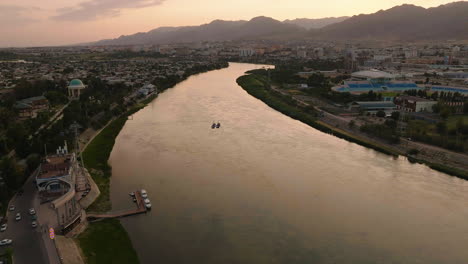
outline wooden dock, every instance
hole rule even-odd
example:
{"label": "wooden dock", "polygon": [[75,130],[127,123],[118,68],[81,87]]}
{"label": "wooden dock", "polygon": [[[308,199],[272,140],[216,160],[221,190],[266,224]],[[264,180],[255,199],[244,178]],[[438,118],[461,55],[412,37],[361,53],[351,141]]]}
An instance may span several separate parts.
{"label": "wooden dock", "polygon": [[87,214],[87,220],[90,221],[95,221],[112,218],[120,218],[139,214],[146,213],[148,210],[145,205],[144,199],[142,196],[140,191],[136,191],[135,194],[136,204],[136,208],[117,212],[99,213],[91,213]]}

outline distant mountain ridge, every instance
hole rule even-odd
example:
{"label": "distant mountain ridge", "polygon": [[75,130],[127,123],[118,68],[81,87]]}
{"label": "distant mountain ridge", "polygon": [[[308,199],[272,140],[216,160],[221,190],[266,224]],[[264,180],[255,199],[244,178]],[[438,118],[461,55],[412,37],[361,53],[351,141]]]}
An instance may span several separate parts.
{"label": "distant mountain ridge", "polygon": [[296,25],[284,23],[267,17],[257,17],[247,21],[231,21],[215,20],[208,24],[197,26],[175,27],[168,27],[158,28],[145,33],[138,33],[109,40],[104,40],[93,43],[95,45],[123,45],[146,44],[162,44],[180,42],[215,41],[222,41],[242,39],[276,38],[281,37],[302,37],[308,30]]}
{"label": "distant mountain ridge", "polygon": [[426,9],[425,8],[407,4],[391,8],[387,10],[381,10],[373,14],[354,16],[344,21],[326,26],[310,35],[320,38],[331,39],[366,39],[391,40],[436,40],[451,39],[468,40],[468,2],[461,1]]}
{"label": "distant mountain ridge", "polygon": [[145,33],[138,33],[113,39],[103,40],[88,44],[95,45],[124,45],[147,44],[160,44],[209,41],[276,39],[280,40],[303,39],[349,40],[353,39],[392,40],[408,41],[419,40],[440,40],[449,39],[468,40],[468,2],[461,1],[426,9],[418,6],[405,4],[371,14],[362,14],[348,18],[344,17],[317,19],[303,19],[287,20],[283,22],[267,17],[257,17],[250,20],[231,21],[215,20],[208,24],[197,26],[175,27],[161,27]]}
{"label": "distant mountain ridge", "polygon": [[283,23],[294,24],[298,26],[302,27],[308,30],[311,29],[318,29],[326,26],[332,24],[336,23],[341,22],[349,18],[348,16],[343,16],[341,17],[331,17],[318,19],[314,19],[302,18],[291,20],[287,20],[283,21]]}

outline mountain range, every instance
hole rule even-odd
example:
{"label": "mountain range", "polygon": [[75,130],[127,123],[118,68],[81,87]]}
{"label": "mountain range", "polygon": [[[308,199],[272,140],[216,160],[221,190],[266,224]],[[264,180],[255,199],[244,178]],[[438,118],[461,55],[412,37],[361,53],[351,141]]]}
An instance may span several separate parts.
{"label": "mountain range", "polygon": [[275,39],[281,40],[292,39],[354,40],[386,40],[403,41],[426,40],[440,40],[449,39],[468,40],[468,2],[462,1],[427,9],[419,6],[405,4],[371,14],[365,14],[349,17],[326,18],[320,19],[300,19],[280,21],[267,17],[257,17],[247,21],[230,21],[216,20],[208,24],[197,26],[173,27],[162,27],[143,33],[138,33],[113,39],[103,40],[87,44],[98,45],[124,45],[147,44],[162,44],[188,42],[212,41]]}

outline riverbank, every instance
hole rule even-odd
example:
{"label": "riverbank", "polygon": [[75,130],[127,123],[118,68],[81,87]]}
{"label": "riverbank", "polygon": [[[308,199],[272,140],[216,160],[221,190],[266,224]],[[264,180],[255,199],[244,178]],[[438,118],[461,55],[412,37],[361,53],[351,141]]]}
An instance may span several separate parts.
{"label": "riverbank", "polygon": [[[86,263],[139,263],[138,257],[135,250],[132,245],[127,232],[118,220],[113,219],[94,223],[90,223],[86,231],[78,236],[77,240],[82,251],[86,259]],[[110,186],[111,168],[107,162],[115,142],[115,139],[125,124],[129,116],[144,107],[144,103],[133,108],[121,116],[110,122],[89,144],[83,152],[82,156],[86,167],[97,185],[101,193],[97,199],[88,207],[88,211],[101,212],[105,212],[111,210],[110,193]]]}
{"label": "riverbank", "polygon": [[78,237],[79,244],[86,258],[86,263],[91,264],[111,263],[114,264],[139,263],[138,257],[125,229],[117,219],[110,219],[90,224],[86,231]]}
{"label": "riverbank", "polygon": [[[328,133],[351,142],[356,143],[365,147],[373,149],[382,153],[394,156],[407,156],[407,153],[397,148],[385,145],[349,132],[322,121],[318,119],[318,114],[312,106],[306,106],[298,104],[293,98],[280,93],[269,88],[265,77],[253,74],[248,74],[238,78],[237,83],[246,91],[251,95],[262,101],[274,109],[292,118],[300,121],[323,132]],[[419,158],[408,156],[408,159],[412,162],[416,162],[425,164],[435,170],[437,170],[462,179],[468,180],[468,173],[467,171],[428,161]]]}

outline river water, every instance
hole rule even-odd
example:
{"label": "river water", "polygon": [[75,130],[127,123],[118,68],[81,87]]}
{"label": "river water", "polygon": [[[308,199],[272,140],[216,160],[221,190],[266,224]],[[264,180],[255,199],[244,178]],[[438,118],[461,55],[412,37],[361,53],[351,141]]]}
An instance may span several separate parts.
{"label": "river water", "polygon": [[[440,173],[418,164],[412,164],[402,157],[397,159],[323,133],[281,114],[249,95],[235,83],[235,79],[248,70],[263,66],[232,63],[229,68],[210,72],[194,76],[165,92],[129,120],[117,138],[110,160],[112,167],[111,197],[114,209],[119,210],[133,206],[127,193],[140,188],[147,189],[154,209],[148,214],[124,218],[122,222],[130,236],[142,263],[426,263],[468,263],[468,182]],[[222,128],[211,130],[212,121],[221,122]]]}

